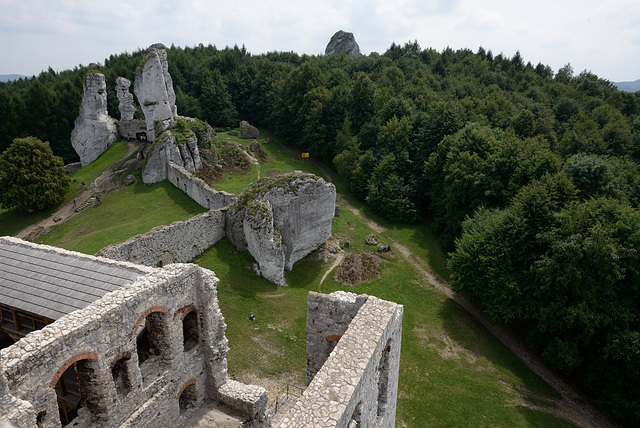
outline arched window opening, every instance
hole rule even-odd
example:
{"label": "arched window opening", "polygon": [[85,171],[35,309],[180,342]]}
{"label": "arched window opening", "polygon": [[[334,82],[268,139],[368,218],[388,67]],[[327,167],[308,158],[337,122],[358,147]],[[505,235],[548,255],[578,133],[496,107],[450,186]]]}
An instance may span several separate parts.
{"label": "arched window opening", "polygon": [[86,407],[91,413],[100,412],[101,406],[99,402],[103,392],[96,378],[97,367],[95,361],[85,359],[78,361],[67,368],[56,384],[55,389],[57,396],[60,418],[62,426],[66,426],[75,420],[78,416],[80,409]]}
{"label": "arched window opening", "polygon": [[130,356],[127,355],[116,362],[113,366],[111,371],[116,391],[118,395],[124,395],[132,389],[132,385],[127,366]]}
{"label": "arched window opening", "polygon": [[151,349],[149,341],[148,329],[146,325],[143,329],[139,334],[137,340],[137,346],[138,364],[141,365],[148,360],[151,355],[152,350]]}
{"label": "arched window opening", "polygon": [[182,322],[183,331],[184,347],[184,351],[186,352],[194,348],[199,342],[199,329],[197,313],[194,311],[190,311],[184,318]]}
{"label": "arched window opening", "polygon": [[73,364],[62,374],[55,387],[62,426],[68,425],[70,423],[77,417],[79,409],[85,404],[80,392],[77,375]]}
{"label": "arched window opening", "polygon": [[137,345],[138,363],[141,365],[148,360],[157,356],[161,356],[168,351],[168,346],[163,312],[153,312],[145,318],[143,330],[138,334]]}
{"label": "arched window opening", "polygon": [[385,414],[387,406],[388,398],[389,365],[389,356],[391,348],[391,339],[389,339],[382,353],[378,367],[378,400],[377,417],[380,418]]}
{"label": "arched window opening", "polygon": [[180,414],[183,415],[191,409],[195,409],[197,402],[197,393],[195,384],[191,384],[185,388],[179,398],[179,402]]}

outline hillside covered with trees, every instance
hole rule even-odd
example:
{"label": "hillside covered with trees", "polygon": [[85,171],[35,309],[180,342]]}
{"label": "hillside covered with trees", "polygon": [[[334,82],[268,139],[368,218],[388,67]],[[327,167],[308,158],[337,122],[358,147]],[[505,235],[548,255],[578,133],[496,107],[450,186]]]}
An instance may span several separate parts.
{"label": "hillside covered with trees", "polygon": [[[284,140],[335,167],[354,195],[368,204],[373,211],[392,221],[413,222],[429,219],[449,255],[452,286],[481,304],[490,318],[527,338],[550,366],[574,380],[605,411],[626,425],[640,424],[640,163],[640,93],[625,93],[589,72],[574,73],[569,64],[555,72],[543,64],[527,64],[518,52],[511,58],[485,50],[423,49],[415,42],[392,46],[382,55],[313,57],[283,52],[252,55],[243,48],[218,49],[214,46],[166,49],[180,114],[199,118],[218,128],[235,127],[241,118],[269,129]],[[33,136],[50,143],[54,153],[69,162],[77,159],[68,139],[79,109],[86,66],[58,73],[51,69],[34,78],[0,84],[0,151],[4,151],[15,137]],[[143,51],[112,56],[96,69],[106,75],[110,115],[117,117],[116,76],[133,79]]]}

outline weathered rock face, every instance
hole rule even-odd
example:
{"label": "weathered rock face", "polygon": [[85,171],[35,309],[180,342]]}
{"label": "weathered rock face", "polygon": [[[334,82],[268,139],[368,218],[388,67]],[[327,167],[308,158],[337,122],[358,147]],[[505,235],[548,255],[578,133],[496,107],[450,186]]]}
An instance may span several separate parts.
{"label": "weathered rock face", "polygon": [[152,47],[144,58],[136,73],[134,85],[134,91],[145,117],[147,128],[147,139],[152,142],[156,137],[155,128],[155,123],[163,120],[172,119],[177,116],[177,110],[175,104],[175,94],[171,77],[168,71],[167,54],[165,50]]}
{"label": "weathered rock face", "polygon": [[240,134],[241,138],[245,139],[249,139],[256,138],[259,136],[259,131],[255,126],[251,125],[246,121],[241,121],[240,124]]}
{"label": "weathered rock face", "polygon": [[333,35],[325,50],[325,56],[333,54],[339,54],[343,53],[355,55],[360,53],[359,45],[357,43],[353,34],[354,33],[346,32],[340,30]]}
{"label": "weathered rock face", "polygon": [[251,185],[240,194],[238,201],[229,211],[229,217],[227,223],[227,238],[241,251],[248,250],[259,264],[262,276],[277,284],[285,284],[284,269],[291,270],[295,262],[301,259],[330,238],[332,221],[335,211],[336,187],[311,174],[296,172],[261,179]]}
{"label": "weathered rock face", "polygon": [[[155,140],[151,149],[147,156],[147,160],[142,173],[143,182],[146,184],[151,184],[163,181],[168,178],[168,163],[172,162],[188,171],[192,173],[201,168],[202,166],[198,148],[198,140],[196,135],[193,131],[187,130],[179,133],[176,129],[178,122],[175,120],[168,120],[157,123],[156,129],[159,135]],[[179,143],[176,138],[178,134],[181,138]]]}
{"label": "weathered rock face", "polygon": [[85,79],[83,97],[78,117],[75,121],[71,137],[71,144],[79,156],[83,167],[96,159],[113,144],[117,136],[117,131],[114,119],[108,116],[107,107],[107,95],[104,75],[100,73],[89,73]]}
{"label": "weathered rock face", "polygon": [[270,203],[267,199],[259,199],[250,202],[247,208],[249,215],[246,216],[243,225],[244,232],[247,242],[248,250],[258,262],[261,275],[273,283],[284,286],[288,285],[284,276],[285,262],[285,253],[282,238],[278,228],[274,225],[274,221],[272,207]]}
{"label": "weathered rock face", "polygon": [[146,122],[141,120],[137,120],[133,120],[125,121],[117,121],[116,124],[119,135],[123,138],[136,139],[137,133],[142,132],[146,132]]}
{"label": "weathered rock face", "polygon": [[133,105],[133,95],[128,91],[132,83],[127,79],[119,76],[116,80],[116,86],[115,88],[117,97],[119,101],[119,109],[121,116],[120,121],[128,121],[133,120],[136,109]]}

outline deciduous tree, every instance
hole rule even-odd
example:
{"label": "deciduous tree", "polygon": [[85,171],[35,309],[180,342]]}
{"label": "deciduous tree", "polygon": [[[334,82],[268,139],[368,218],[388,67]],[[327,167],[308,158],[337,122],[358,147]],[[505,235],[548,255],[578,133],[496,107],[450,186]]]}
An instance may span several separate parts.
{"label": "deciduous tree", "polygon": [[0,203],[5,207],[16,207],[24,211],[37,211],[61,203],[70,181],[63,167],[63,163],[60,157],[54,156],[48,142],[43,142],[34,137],[16,138],[10,147],[0,155]]}

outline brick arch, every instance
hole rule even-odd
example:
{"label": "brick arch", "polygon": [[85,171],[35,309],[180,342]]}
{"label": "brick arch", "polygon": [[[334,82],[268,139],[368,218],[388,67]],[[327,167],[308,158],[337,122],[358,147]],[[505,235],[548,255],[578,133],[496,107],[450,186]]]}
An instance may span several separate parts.
{"label": "brick arch", "polygon": [[126,352],[121,352],[116,355],[113,359],[110,365],[110,369],[111,368],[122,359],[125,358],[131,358],[131,352],[129,351],[124,351]]}
{"label": "brick arch", "polygon": [[132,335],[135,335],[139,327],[143,322],[148,315],[152,313],[157,312],[167,313],[168,309],[164,306],[152,306],[152,307],[148,309],[142,314],[140,316],[137,320],[132,330]]}
{"label": "brick arch", "polygon": [[194,378],[190,378],[192,379],[187,380],[181,388],[177,395],[176,394],[176,399],[179,399],[185,389],[191,385],[195,385],[196,383],[196,379]]}
{"label": "brick arch", "polygon": [[50,383],[49,382],[50,387],[54,388],[62,375],[71,365],[81,360],[87,359],[90,360],[97,360],[99,355],[98,353],[94,352],[85,352],[76,355],[68,359],[57,371],[54,375]]}
{"label": "brick arch", "polygon": [[196,378],[191,378],[185,383],[176,397],[180,413],[182,415],[186,414],[196,407],[198,400],[198,396],[196,388]]}
{"label": "brick arch", "polygon": [[179,314],[180,316],[180,320],[183,321],[186,316],[191,312],[195,310],[190,304],[189,306],[184,307],[176,311],[173,318],[175,319]]}

